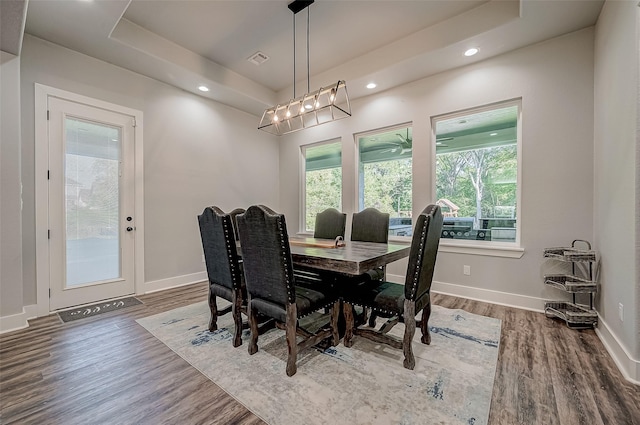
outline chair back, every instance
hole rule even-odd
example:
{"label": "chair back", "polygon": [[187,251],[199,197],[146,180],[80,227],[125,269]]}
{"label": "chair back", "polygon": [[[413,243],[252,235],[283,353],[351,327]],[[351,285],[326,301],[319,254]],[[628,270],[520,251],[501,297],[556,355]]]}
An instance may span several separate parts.
{"label": "chair back", "polygon": [[285,307],[287,303],[295,303],[295,291],[293,269],[285,219],[284,215],[276,213],[267,207],[262,205],[248,207],[245,213],[237,216],[237,220],[244,266],[245,282],[250,298],[260,298]]}
{"label": "chair back", "polygon": [[[433,276],[440,237],[442,229],[443,219],[440,206],[432,204],[426,207],[418,217],[413,234],[405,285],[405,299],[412,300],[413,299],[419,307],[421,298],[429,294]],[[415,311],[419,311],[418,306]]]}
{"label": "chair back", "polygon": [[367,208],[360,212],[353,214],[352,221],[351,240],[355,241],[384,243],[388,243],[389,221],[389,213],[383,213],[374,208]]}
{"label": "chair back", "polygon": [[336,208],[328,208],[316,215],[314,234],[314,238],[334,239],[338,236],[342,236],[344,239],[347,214],[339,212]]}
{"label": "chair back", "polygon": [[245,209],[241,208],[237,208],[233,210],[228,214],[231,216],[234,232],[235,240],[239,240],[239,235],[237,227],[237,221],[236,219],[237,215],[241,214],[245,212]]}
{"label": "chair back", "polygon": [[234,235],[232,220],[229,214],[225,214],[221,209],[215,206],[211,206],[204,209],[203,213],[198,218],[207,272],[210,284],[217,284],[225,287],[229,289],[236,289],[241,287],[241,274]]}

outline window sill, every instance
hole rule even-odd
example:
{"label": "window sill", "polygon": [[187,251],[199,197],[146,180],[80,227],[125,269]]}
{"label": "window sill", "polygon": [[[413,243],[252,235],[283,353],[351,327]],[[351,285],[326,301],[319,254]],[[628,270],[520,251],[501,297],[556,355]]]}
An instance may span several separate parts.
{"label": "window sill", "polygon": [[524,254],[524,248],[514,245],[516,244],[494,243],[487,242],[486,244],[472,243],[466,243],[462,241],[455,241],[440,239],[439,250],[441,252],[476,255],[511,258],[521,258]]}

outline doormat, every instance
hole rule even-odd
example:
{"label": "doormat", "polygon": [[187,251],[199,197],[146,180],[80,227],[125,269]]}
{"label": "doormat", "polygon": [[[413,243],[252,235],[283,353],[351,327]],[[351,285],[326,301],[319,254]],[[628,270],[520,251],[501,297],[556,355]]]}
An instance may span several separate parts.
{"label": "doormat", "polygon": [[128,297],[120,299],[77,308],[58,312],[58,315],[63,322],[68,322],[84,318],[91,317],[104,313],[129,307],[143,303],[135,297]]}

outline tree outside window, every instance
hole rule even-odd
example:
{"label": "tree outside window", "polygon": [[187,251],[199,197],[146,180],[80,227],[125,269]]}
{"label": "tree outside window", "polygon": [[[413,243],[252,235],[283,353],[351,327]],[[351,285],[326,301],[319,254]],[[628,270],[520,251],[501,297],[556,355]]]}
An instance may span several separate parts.
{"label": "tree outside window", "polygon": [[356,135],[359,158],[358,183],[358,202],[359,210],[371,207],[390,214],[389,236],[412,236],[412,230],[412,140],[412,127],[407,125],[402,125],[368,133]]}
{"label": "tree outside window", "polygon": [[509,242],[516,242],[517,209],[518,139],[517,133],[519,110],[518,104],[511,102],[506,104],[433,119],[436,137],[436,190],[437,202],[442,206],[445,217],[442,236],[446,238]]}
{"label": "tree outside window", "polygon": [[328,208],[334,208],[341,212],[342,206],[342,172],[341,141],[332,141],[301,147],[305,160],[305,182],[304,231],[313,232],[315,225],[315,218],[318,213]]}

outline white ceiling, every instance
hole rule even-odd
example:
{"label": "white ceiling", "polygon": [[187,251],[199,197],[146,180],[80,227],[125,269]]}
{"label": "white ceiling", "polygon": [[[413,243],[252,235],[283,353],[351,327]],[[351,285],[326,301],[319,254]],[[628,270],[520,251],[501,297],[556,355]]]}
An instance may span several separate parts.
{"label": "white ceiling", "polygon": [[[290,0],[154,0],[29,0],[25,32],[30,34],[257,115],[265,108],[293,97],[293,13],[286,7]],[[310,6],[310,90],[334,83],[339,79],[346,79],[350,96],[356,98],[389,88],[593,25],[597,19],[604,0],[451,0],[447,1],[357,0],[318,0]],[[306,11],[297,14],[297,95],[306,92]],[[259,50],[271,58],[260,66],[249,63],[247,59]],[[472,58],[463,57],[462,52],[470,46],[480,47],[480,53]],[[199,84],[207,84],[212,90],[205,94],[196,91]],[[368,90],[364,87],[370,80],[379,84],[375,90]]]}

